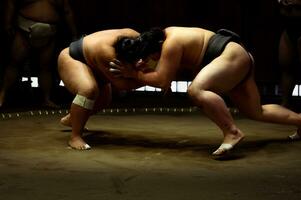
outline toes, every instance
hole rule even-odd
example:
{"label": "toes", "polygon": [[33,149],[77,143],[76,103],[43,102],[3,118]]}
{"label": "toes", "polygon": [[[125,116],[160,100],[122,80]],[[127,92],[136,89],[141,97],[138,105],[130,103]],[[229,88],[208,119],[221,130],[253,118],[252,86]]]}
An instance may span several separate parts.
{"label": "toes", "polygon": [[211,154],[217,156],[226,154],[229,150],[222,149],[218,149]]}
{"label": "toes", "polygon": [[89,150],[92,148],[87,144],[80,146],[73,147],[75,146],[71,146],[72,149],[79,150]]}
{"label": "toes", "polygon": [[80,150],[90,150],[91,148],[91,146],[86,143],[82,144],[77,144],[69,143],[69,147],[73,148],[71,149]]}
{"label": "toes", "polygon": [[214,155],[219,155],[223,154],[224,151],[222,149],[218,149],[216,150],[211,154]]}
{"label": "toes", "polygon": [[90,150],[91,148],[91,146],[87,144],[84,145],[84,150]]}

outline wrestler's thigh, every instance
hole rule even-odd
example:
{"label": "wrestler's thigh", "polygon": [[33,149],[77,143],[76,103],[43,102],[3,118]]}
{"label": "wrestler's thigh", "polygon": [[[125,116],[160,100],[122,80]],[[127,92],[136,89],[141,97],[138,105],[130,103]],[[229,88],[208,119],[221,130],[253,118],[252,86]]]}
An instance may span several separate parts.
{"label": "wrestler's thigh", "polygon": [[69,54],[69,49],[67,48],[60,53],[58,60],[58,70],[60,77],[63,82],[65,86],[71,93],[76,94],[80,91],[83,91],[88,90],[92,88],[96,88],[97,87],[97,83],[95,79],[94,75],[91,69],[85,64],[79,61],[73,59]]}
{"label": "wrestler's thigh", "polygon": [[210,63],[207,65],[199,72],[195,78],[192,83],[200,89],[213,91],[219,93],[224,93],[229,91],[234,87],[242,80],[244,75],[246,74],[247,66],[242,66],[236,62],[233,62],[229,59],[223,56],[219,56]]}

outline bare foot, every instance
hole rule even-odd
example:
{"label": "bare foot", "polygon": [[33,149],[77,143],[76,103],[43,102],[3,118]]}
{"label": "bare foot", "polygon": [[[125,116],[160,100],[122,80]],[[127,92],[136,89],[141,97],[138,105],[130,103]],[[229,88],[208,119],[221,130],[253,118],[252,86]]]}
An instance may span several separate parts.
{"label": "bare foot", "polygon": [[74,137],[70,139],[68,143],[71,148],[78,150],[89,150],[92,148],[80,137]]}
{"label": "bare foot", "polygon": [[244,135],[241,131],[237,129],[237,130],[231,133],[225,134],[226,135],[223,142],[217,150],[212,153],[212,155],[217,156],[222,156],[226,154],[232,149],[233,149],[235,145],[239,143],[240,141],[244,139]]}
{"label": "bare foot", "polygon": [[71,127],[71,118],[70,114],[67,114],[67,115],[61,118],[60,123],[65,126]]}
{"label": "bare foot", "polygon": [[[72,127],[71,122],[71,118],[70,113],[65,116],[61,118],[60,122],[63,126]],[[90,130],[86,127],[84,127],[83,130],[84,132],[88,132]]]}

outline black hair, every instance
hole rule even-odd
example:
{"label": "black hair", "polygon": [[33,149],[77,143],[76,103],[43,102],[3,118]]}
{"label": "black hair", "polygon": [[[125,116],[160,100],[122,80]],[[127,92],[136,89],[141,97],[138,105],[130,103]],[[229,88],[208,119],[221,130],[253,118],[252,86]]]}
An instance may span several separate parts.
{"label": "black hair", "polygon": [[127,37],[123,37],[123,36],[119,38],[118,39],[114,46],[117,55],[117,59],[119,59],[132,63],[138,60],[139,59],[137,54],[138,44],[137,40],[135,38]]}
{"label": "black hair", "polygon": [[131,63],[135,62],[142,58],[143,59],[150,55],[150,54],[161,51],[162,44],[165,39],[165,34],[163,30],[159,28],[153,28],[148,31],[142,33],[137,37],[134,38],[130,37],[120,37],[114,45],[118,60],[119,59],[121,59]]}
{"label": "black hair", "polygon": [[159,28],[152,28],[152,29],[146,32],[140,34],[140,36],[138,37],[140,41],[140,46],[139,51],[141,59],[142,58],[144,58],[153,53],[161,51],[163,41],[164,41],[166,36],[163,30]]}

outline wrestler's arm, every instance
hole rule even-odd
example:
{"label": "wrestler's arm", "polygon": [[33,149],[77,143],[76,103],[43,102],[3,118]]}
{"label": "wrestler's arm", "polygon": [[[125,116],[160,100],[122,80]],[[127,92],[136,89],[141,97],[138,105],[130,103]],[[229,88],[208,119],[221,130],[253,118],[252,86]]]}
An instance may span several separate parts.
{"label": "wrestler's arm", "polygon": [[144,86],[142,85],[146,85],[144,83],[136,79],[134,79],[130,77],[119,76],[115,76],[115,75],[111,73],[110,68],[110,63],[106,63],[107,67],[106,65],[105,71],[105,75],[110,81],[114,87],[120,90],[130,90],[138,88]]}
{"label": "wrestler's arm", "polygon": [[64,16],[66,23],[72,35],[72,39],[74,40],[78,37],[78,33],[75,21],[73,10],[71,7],[69,0],[63,0],[63,4]]}
{"label": "wrestler's arm", "polygon": [[138,71],[136,77],[134,78],[138,80],[138,81],[150,86],[157,87],[164,89],[168,89],[170,86],[171,82],[175,79],[177,71],[180,66],[183,51],[182,47],[178,45],[175,41],[171,42],[166,41],[166,42],[163,46],[161,54],[160,59],[157,66],[155,71],[151,72],[143,73],[142,71]]}
{"label": "wrestler's arm", "polygon": [[[115,75],[110,72],[110,65],[106,58],[105,60],[101,57],[100,56],[98,60],[95,60],[97,64],[98,68],[102,73],[109,81],[114,87],[120,90],[130,90],[138,88],[144,85],[143,83],[137,80],[132,78],[128,78],[120,76],[116,77]],[[113,48],[108,48],[107,51],[111,51]]]}

